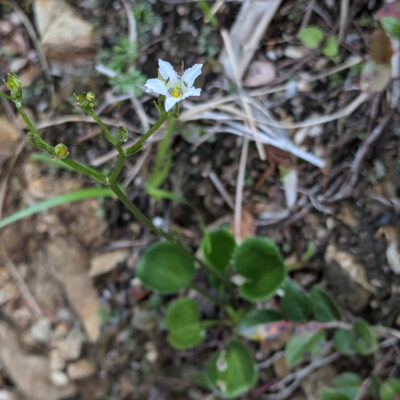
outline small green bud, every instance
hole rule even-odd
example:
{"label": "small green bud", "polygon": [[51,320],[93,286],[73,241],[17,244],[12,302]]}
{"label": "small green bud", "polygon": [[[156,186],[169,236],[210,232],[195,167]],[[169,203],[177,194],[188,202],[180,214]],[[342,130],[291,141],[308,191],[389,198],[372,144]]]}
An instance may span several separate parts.
{"label": "small green bud", "polygon": [[93,111],[95,100],[95,95],[91,92],[89,92],[85,94],[73,94],[74,97],[77,102],[78,106],[82,108],[85,112],[89,112]]}
{"label": "small green bud", "polygon": [[19,78],[15,73],[11,72],[12,73],[8,73],[5,83],[6,86],[12,93],[15,92],[21,88],[21,82]]}
{"label": "small green bud", "polygon": [[128,132],[127,128],[123,126],[119,126],[117,129],[116,136],[117,134],[117,139],[122,143],[126,142],[128,139],[129,132]]}
{"label": "small green bud", "polygon": [[12,73],[8,73],[7,77],[4,83],[10,92],[13,100],[21,102],[22,101],[22,97],[21,82],[19,77],[15,73],[11,72]]}
{"label": "small green bud", "polygon": [[56,145],[54,149],[56,156],[57,159],[63,159],[67,157],[68,157],[69,153],[68,148],[67,146],[61,143],[60,143]]}
{"label": "small green bud", "polygon": [[91,92],[88,92],[86,95],[86,100],[91,103],[94,103],[95,99],[95,94]]}

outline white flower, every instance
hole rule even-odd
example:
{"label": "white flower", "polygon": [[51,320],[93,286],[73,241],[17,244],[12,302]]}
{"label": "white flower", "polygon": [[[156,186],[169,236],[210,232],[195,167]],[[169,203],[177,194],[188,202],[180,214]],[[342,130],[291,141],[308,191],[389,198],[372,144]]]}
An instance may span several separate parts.
{"label": "white flower", "polygon": [[146,80],[145,88],[157,94],[165,96],[165,109],[167,112],[178,102],[190,96],[200,96],[201,89],[193,86],[195,79],[201,74],[202,64],[195,64],[181,75],[174,70],[171,64],[160,59],[159,62],[159,74],[160,78]]}

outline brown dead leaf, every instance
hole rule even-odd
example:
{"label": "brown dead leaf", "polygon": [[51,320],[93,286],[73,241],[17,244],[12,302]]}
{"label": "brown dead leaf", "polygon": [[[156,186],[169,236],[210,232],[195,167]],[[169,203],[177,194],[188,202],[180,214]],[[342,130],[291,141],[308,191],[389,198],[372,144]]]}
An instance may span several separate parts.
{"label": "brown dead leaf", "polygon": [[11,124],[7,118],[0,116],[0,166],[6,159],[12,155],[14,151],[18,141],[20,135],[17,129]]}
{"label": "brown dead leaf", "polygon": [[74,9],[63,0],[35,0],[34,5],[34,13],[36,25],[38,29],[44,49],[48,55],[52,58],[58,59],[62,58],[69,61],[79,55],[87,55],[92,52],[94,44],[93,28],[90,24],[78,16]]}
{"label": "brown dead leaf", "polygon": [[325,255],[325,259],[329,262],[330,261],[334,261],[342,267],[352,279],[355,282],[371,293],[376,293],[376,289],[372,286],[370,284],[367,279],[365,269],[364,267],[356,262],[354,257],[349,253],[339,250],[334,244],[330,244],[327,248]]}
{"label": "brown dead leaf", "polygon": [[399,245],[400,241],[395,226],[385,226],[380,228],[376,235],[384,234],[388,243],[386,250],[386,258],[392,270],[396,274],[400,274],[400,250]]}
{"label": "brown dead leaf", "polygon": [[[240,237],[242,241],[246,238],[249,237],[254,236],[256,231],[256,222],[254,217],[250,210],[248,208],[244,208],[242,209],[241,218],[240,233]],[[230,229],[232,233],[233,235],[234,233],[234,227],[233,222]]]}
{"label": "brown dead leaf", "polygon": [[57,279],[64,287],[69,300],[72,306],[79,315],[82,321],[86,331],[91,341],[96,341],[100,334],[101,320],[98,312],[100,305],[95,288],[88,274],[89,266],[88,253],[72,238],[68,238],[57,236],[50,242],[46,244],[45,251],[49,266],[54,273]]}
{"label": "brown dead leaf", "polygon": [[111,252],[100,254],[92,258],[91,263],[90,271],[89,275],[92,277],[100,275],[105,274],[113,270],[118,264],[122,262],[128,257],[129,253],[127,250],[117,250]]}

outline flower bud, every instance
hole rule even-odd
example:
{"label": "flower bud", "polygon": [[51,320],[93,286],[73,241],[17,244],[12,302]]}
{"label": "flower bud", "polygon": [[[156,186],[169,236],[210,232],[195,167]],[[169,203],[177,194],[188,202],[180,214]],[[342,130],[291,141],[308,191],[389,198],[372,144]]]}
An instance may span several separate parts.
{"label": "flower bud", "polygon": [[119,126],[117,129],[116,135],[118,140],[122,143],[126,142],[128,138],[129,133],[126,127],[122,126]]}
{"label": "flower bud", "polygon": [[10,92],[13,99],[14,100],[21,102],[22,99],[21,82],[19,78],[16,73],[10,72],[12,73],[8,73],[6,80],[4,82],[6,86]]}
{"label": "flower bud", "polygon": [[56,145],[54,149],[56,156],[59,159],[63,159],[67,157],[68,157],[69,153],[68,148],[67,146],[61,143],[60,143]]}
{"label": "flower bud", "polygon": [[81,107],[85,112],[89,112],[93,111],[95,100],[95,95],[91,92],[89,92],[85,94],[78,94],[80,95],[75,94],[73,95],[79,107]]}

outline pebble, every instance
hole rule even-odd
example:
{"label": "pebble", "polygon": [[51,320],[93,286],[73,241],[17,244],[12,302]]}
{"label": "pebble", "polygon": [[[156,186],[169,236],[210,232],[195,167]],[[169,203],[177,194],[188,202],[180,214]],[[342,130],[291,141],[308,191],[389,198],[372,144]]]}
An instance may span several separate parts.
{"label": "pebble", "polygon": [[50,376],[50,379],[52,383],[56,386],[60,387],[61,386],[66,386],[69,382],[69,380],[67,376],[64,372],[60,371],[53,371]]}
{"label": "pebble", "polygon": [[81,380],[89,378],[95,374],[97,370],[96,364],[92,361],[88,359],[82,359],[75,362],[69,364],[67,368],[67,374],[71,380]]}
{"label": "pebble", "polygon": [[51,322],[48,318],[42,318],[33,324],[30,330],[30,334],[33,340],[34,340],[40,343],[46,343],[49,341],[51,334]]}

